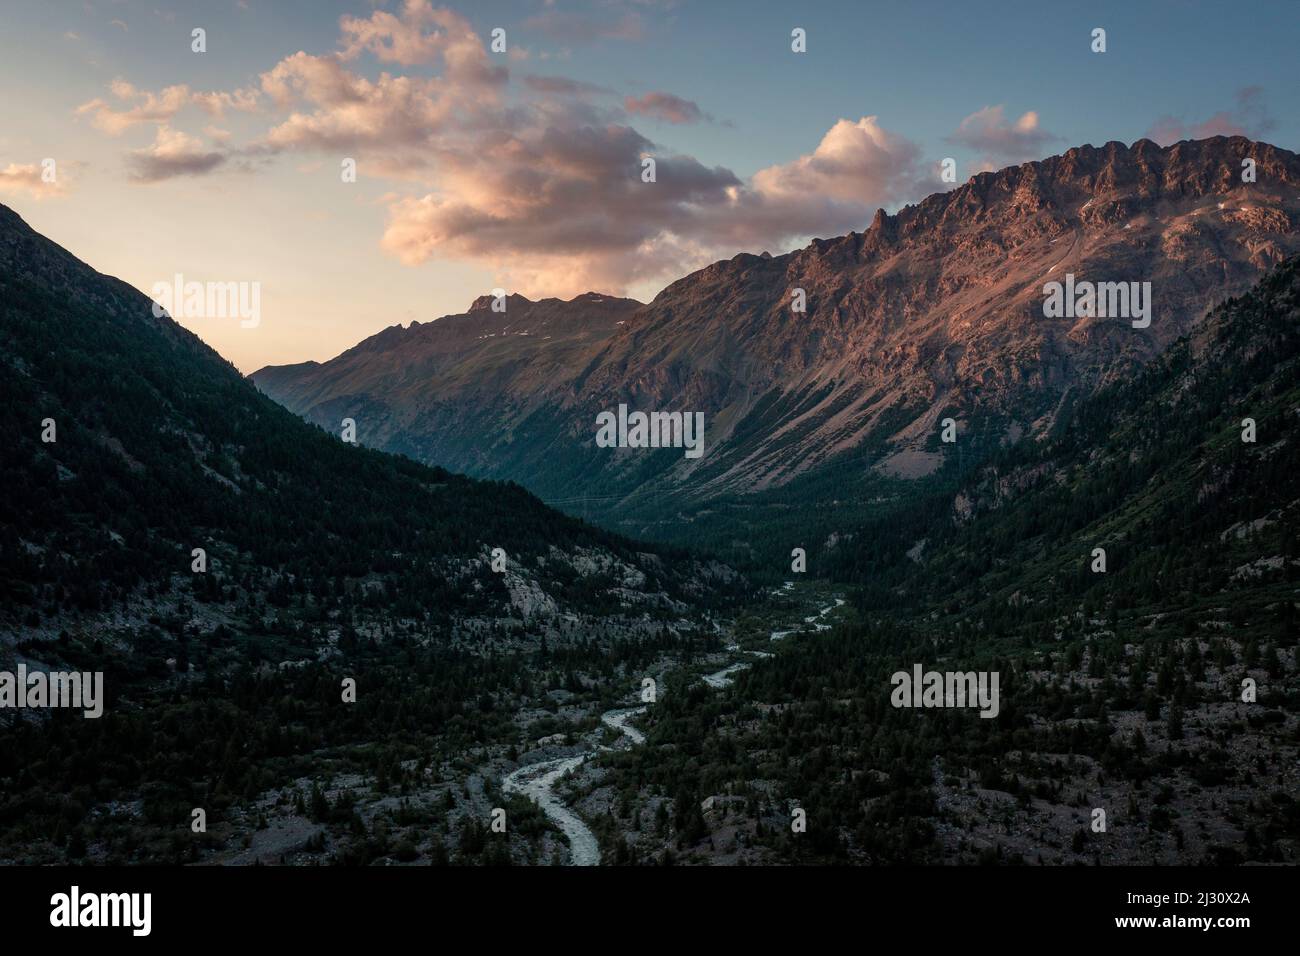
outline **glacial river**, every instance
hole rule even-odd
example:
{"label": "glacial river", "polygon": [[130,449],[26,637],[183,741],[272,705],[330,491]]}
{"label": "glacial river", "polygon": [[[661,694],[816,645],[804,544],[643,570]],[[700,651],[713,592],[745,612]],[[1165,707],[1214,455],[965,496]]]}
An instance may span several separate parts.
{"label": "glacial river", "polygon": [[[583,754],[540,761],[517,768],[503,779],[502,788],[505,792],[522,794],[535,802],[568,838],[573,866],[599,866],[600,858],[599,844],[593,832],[554,792],[555,784],[567,774],[601,752],[613,749],[603,746]],[[612,709],[601,715],[601,723],[618,731],[633,745],[644,744],[645,736],[627,722],[645,711],[645,707]],[[709,687],[722,688],[732,683],[734,674],[751,666],[750,661],[739,661],[701,678]],[[804,624],[812,624],[816,631],[828,630],[831,626],[822,622],[822,618],[845,603],[844,599],[836,598],[835,603],[804,619]],[[776,641],[797,632],[798,628],[771,632],[771,640]],[[758,657],[771,656],[763,652],[747,652]],[[737,645],[729,645],[728,649],[738,650]]]}

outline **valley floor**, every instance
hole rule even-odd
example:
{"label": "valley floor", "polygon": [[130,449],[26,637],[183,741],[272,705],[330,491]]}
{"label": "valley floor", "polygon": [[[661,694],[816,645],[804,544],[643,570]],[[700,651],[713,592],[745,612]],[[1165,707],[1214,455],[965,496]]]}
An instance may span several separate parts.
{"label": "valley floor", "polygon": [[[123,748],[130,763],[148,739],[189,768],[192,784],[141,768],[139,785],[113,784],[114,771],[84,765],[83,778],[103,773],[118,796],[105,800],[85,785],[43,791],[36,776],[11,773],[0,824],[0,862],[352,865],[507,864],[972,863],[1086,864],[1295,862],[1297,858],[1297,717],[1285,704],[1296,675],[1295,647],[1246,647],[1214,633],[1165,642],[1181,670],[1129,648],[1118,670],[1092,659],[1105,628],[1068,653],[1033,649],[1017,664],[1004,659],[1003,719],[983,721],[973,712],[898,710],[890,706],[888,675],[909,660],[949,660],[935,637],[902,637],[886,623],[861,621],[843,591],[815,580],[768,588],[759,602],[704,622],[693,633],[672,627],[548,649],[523,634],[411,670],[391,662],[417,650],[398,633],[378,631],[377,658],[361,669],[368,708],[361,721],[337,729],[336,683],[326,663],[270,668],[214,698],[176,684],[123,726],[104,724],[104,749]],[[439,710],[434,680],[467,681],[474,703]],[[101,729],[89,722],[43,729],[74,751]],[[1233,700],[1240,672],[1260,687],[1259,704]],[[49,748],[11,727],[18,750]],[[206,809],[206,831],[189,826],[195,806]],[[233,721],[205,744],[203,727]],[[201,766],[219,739],[226,752]]]}

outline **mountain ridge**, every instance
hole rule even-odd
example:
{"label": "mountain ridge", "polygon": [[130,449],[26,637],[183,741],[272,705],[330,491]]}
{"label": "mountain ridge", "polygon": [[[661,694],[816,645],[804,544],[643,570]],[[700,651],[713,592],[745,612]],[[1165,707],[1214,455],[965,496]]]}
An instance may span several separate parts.
{"label": "mountain ridge", "polygon": [[[356,419],[366,442],[486,477],[521,479],[545,499],[581,494],[613,502],[606,519],[664,495],[694,503],[776,489],[835,465],[860,482],[880,476],[914,479],[933,474],[945,461],[937,425],[949,416],[986,451],[999,442],[1047,433],[1072,402],[1157,355],[1218,301],[1245,290],[1271,265],[1300,249],[1300,156],[1240,137],[1216,137],[1162,148],[1148,140],[1073,148],[1055,157],[985,173],[890,215],[879,210],[867,231],[813,242],[780,257],[739,253],[674,281],[645,305],[550,354],[543,340],[503,358],[499,348],[466,348],[452,371],[414,364],[394,349],[367,369],[345,356],[290,375],[271,367],[252,375],[259,388],[322,425],[347,415]],[[594,448],[594,415],[622,403],[641,409],[704,411],[708,420],[708,452],[700,459]],[[1067,273],[1102,281],[1150,281],[1155,319],[1146,331],[1112,319],[1050,319],[1043,316],[1042,285]],[[805,290],[807,312],[790,310],[795,288]],[[1241,181],[1245,159],[1254,160],[1255,182]]]}

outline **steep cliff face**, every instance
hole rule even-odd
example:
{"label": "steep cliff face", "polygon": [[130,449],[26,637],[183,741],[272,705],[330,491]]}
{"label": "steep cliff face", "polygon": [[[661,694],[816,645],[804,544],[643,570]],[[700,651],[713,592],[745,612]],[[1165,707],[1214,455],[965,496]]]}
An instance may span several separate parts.
{"label": "steep cliff face", "polygon": [[[1300,156],[1238,136],[1159,146],[1147,140],[1074,148],[1062,155],[986,174],[890,216],[880,211],[866,232],[822,240],[784,256],[737,255],[674,282],[646,306],[589,294],[567,303],[512,298],[504,316],[479,308],[435,323],[385,331],[329,363],[261,370],[253,378],[270,396],[329,428],[346,416],[357,418],[361,440],[474,474],[518,479],[547,498],[593,497],[618,504],[668,494],[698,499],[778,487],[853,451],[861,472],[918,478],[941,462],[940,420],[952,416],[960,431],[994,441],[1044,434],[1071,403],[1163,351],[1214,304],[1251,286],[1268,267],[1300,249]],[[706,454],[693,460],[676,451],[595,448],[595,414],[621,403],[635,409],[706,413]],[[1069,276],[1077,281],[1150,283],[1151,324],[1137,329],[1127,316],[1045,318],[1043,285]],[[795,290],[803,290],[807,311],[794,310]]]}

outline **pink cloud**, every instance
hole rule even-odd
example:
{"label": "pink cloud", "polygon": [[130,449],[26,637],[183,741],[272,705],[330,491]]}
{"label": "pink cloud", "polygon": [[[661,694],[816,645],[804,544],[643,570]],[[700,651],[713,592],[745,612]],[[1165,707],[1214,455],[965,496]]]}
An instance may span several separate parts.
{"label": "pink cloud", "polygon": [[[875,209],[918,194],[919,148],[881,127],[874,116],[856,121],[841,120],[827,132],[812,154],[759,171],[748,185],[723,167],[708,168],[689,157],[661,155],[650,141],[626,126],[546,128],[482,139],[475,149],[440,162],[439,191],[420,196],[392,201],[382,247],[411,266],[433,258],[471,261],[493,269],[524,293],[570,295],[590,289],[622,293],[633,282],[668,277],[744,248],[767,248],[812,235],[832,235],[867,226]],[[656,159],[656,182],[642,182],[642,158],[654,154]]]}
{"label": "pink cloud", "polygon": [[209,172],[224,163],[227,158],[222,153],[206,149],[200,140],[163,124],[157,131],[154,143],[144,149],[133,151],[127,159],[132,169],[132,177],[136,182],[151,183],[186,175],[199,175]]}
{"label": "pink cloud", "polygon": [[40,163],[22,164],[11,163],[0,169],[0,193],[14,193],[26,192],[29,197],[38,201],[47,198],[59,197],[66,193],[66,183],[60,174],[57,163],[53,168],[53,181],[47,181],[44,168]]}
{"label": "pink cloud", "polygon": [[1006,118],[1003,105],[988,106],[965,117],[956,131],[947,138],[948,142],[965,147],[980,154],[978,165],[982,168],[994,168],[1041,158],[1046,146],[1059,138],[1041,127],[1038,113],[1032,110],[1024,113],[1013,122]]}
{"label": "pink cloud", "polygon": [[117,107],[102,98],[97,98],[79,106],[74,113],[79,116],[90,116],[92,124],[103,132],[116,136],[137,125],[148,123],[162,124],[169,122],[188,105],[195,105],[210,116],[222,116],[228,108],[252,113],[258,109],[258,91],[251,89],[239,89],[229,92],[193,92],[187,84],[168,86],[158,93],[138,90],[129,82],[119,78],[110,82],[110,92],[122,105]]}
{"label": "pink cloud", "polygon": [[[293,110],[287,118],[266,133],[266,142],[275,148],[348,149],[367,144],[407,147],[423,144],[448,121],[456,105],[456,98],[444,95],[438,80],[380,74],[375,82],[348,71],[338,56],[314,56],[301,52],[286,58],[261,77],[262,89],[282,107]],[[308,107],[304,112],[292,108],[301,105]]]}
{"label": "pink cloud", "polygon": [[694,102],[663,92],[650,92],[641,97],[627,96],[624,101],[624,107],[629,113],[646,116],[674,124],[688,124],[702,122],[706,117]]}
{"label": "pink cloud", "polygon": [[380,10],[374,11],[369,18],[343,16],[340,21],[343,42],[340,56],[345,60],[352,60],[363,52],[369,52],[382,61],[407,66],[443,62],[446,78],[458,84],[502,84],[508,77],[508,69],[490,62],[480,40],[466,19],[446,8],[433,8],[429,0],[405,0],[400,14],[396,15]]}
{"label": "pink cloud", "polygon": [[97,98],[79,106],[76,111],[76,115],[90,115],[93,126],[111,135],[118,135],[137,124],[151,122],[159,123],[169,121],[186,105],[190,102],[191,92],[187,85],[181,84],[167,87],[157,94],[139,91],[123,79],[115,79],[110,85],[111,92],[119,100],[133,105],[119,109],[103,99]]}
{"label": "pink cloud", "polygon": [[1162,146],[1167,146],[1185,139],[1201,139],[1217,136],[1245,136],[1257,140],[1274,128],[1275,123],[1268,114],[1262,101],[1262,89],[1258,87],[1246,87],[1236,94],[1236,106],[1235,110],[1219,111],[1200,123],[1186,124],[1176,117],[1163,116],[1152,125],[1144,136]]}

